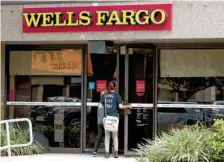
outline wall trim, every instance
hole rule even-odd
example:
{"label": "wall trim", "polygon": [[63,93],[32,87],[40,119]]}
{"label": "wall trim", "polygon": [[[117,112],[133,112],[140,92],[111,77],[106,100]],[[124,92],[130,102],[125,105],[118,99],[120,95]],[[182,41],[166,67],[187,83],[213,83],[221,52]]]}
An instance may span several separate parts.
{"label": "wall trim", "polygon": [[136,0],[121,0],[123,1],[115,0],[1,0],[1,4],[4,5],[14,5],[31,4],[53,4],[70,3],[79,3],[83,4],[88,3],[92,3],[93,6],[97,6],[99,2],[100,3],[107,3],[120,2],[118,3],[127,2],[139,2]]}

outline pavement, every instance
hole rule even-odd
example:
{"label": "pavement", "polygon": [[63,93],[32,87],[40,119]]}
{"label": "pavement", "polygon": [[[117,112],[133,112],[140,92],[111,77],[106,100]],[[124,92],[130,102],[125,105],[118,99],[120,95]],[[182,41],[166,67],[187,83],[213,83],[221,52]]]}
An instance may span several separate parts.
{"label": "pavement", "polygon": [[113,162],[138,162],[133,158],[132,158],[120,156],[116,159],[111,156],[109,159],[106,159],[102,156],[104,155],[99,155],[96,157],[92,157],[92,155],[90,154],[41,154],[39,155],[21,156],[15,156],[10,159],[7,157],[0,157],[0,162]]}

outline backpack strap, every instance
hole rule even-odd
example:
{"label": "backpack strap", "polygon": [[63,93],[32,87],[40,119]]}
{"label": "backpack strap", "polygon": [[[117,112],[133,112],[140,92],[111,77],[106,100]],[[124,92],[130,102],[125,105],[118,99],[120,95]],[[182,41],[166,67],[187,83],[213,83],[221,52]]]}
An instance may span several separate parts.
{"label": "backpack strap", "polygon": [[106,108],[107,110],[106,105],[106,95],[107,93],[105,91],[104,98],[104,116],[107,117],[107,111]]}

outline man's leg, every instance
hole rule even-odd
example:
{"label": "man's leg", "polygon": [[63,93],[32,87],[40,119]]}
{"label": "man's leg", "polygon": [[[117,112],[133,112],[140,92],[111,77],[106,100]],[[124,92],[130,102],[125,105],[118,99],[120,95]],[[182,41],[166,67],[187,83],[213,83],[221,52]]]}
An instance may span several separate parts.
{"label": "man's leg", "polygon": [[105,157],[108,158],[109,158],[109,153],[110,149],[109,151],[110,143],[110,134],[112,134],[108,131],[105,131]]}
{"label": "man's leg", "polygon": [[109,149],[111,151],[109,151],[111,155],[113,152],[112,147],[113,149],[113,142],[111,137],[110,139],[110,145]]}
{"label": "man's leg", "polygon": [[98,124],[98,134],[94,149],[94,153],[96,157],[96,152],[97,152],[100,145],[102,141],[104,134],[104,129],[102,125],[103,124]]}
{"label": "man's leg", "polygon": [[114,157],[117,158],[118,158],[118,132],[113,132],[112,135],[114,147]]}

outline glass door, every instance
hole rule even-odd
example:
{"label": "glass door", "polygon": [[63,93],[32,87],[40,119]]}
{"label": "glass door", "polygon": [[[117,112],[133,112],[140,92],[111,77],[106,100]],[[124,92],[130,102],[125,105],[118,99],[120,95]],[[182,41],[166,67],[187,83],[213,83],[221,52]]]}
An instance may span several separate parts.
{"label": "glass door", "polygon": [[154,90],[153,85],[154,81],[153,79],[154,71],[153,73],[154,51],[154,46],[148,45],[127,45],[126,55],[121,55],[120,60],[121,61],[120,68],[120,94],[122,94],[124,99],[124,103],[131,103],[133,107],[131,111],[129,110],[125,110],[121,119],[120,132],[119,137],[120,148],[123,148],[124,152],[126,156],[134,154],[133,149],[137,148],[137,144],[144,142],[144,139],[152,139],[153,137],[154,121],[153,123],[154,117],[153,105],[154,97],[153,99]]}
{"label": "glass door", "polygon": [[[144,137],[151,139],[153,136],[153,99],[154,101],[153,95],[154,91],[153,86],[153,78],[154,46],[138,46],[125,47],[125,51],[121,46],[114,54],[86,54],[85,63],[86,80],[84,84],[86,91],[86,96],[84,122],[84,138],[83,145],[84,151],[91,152],[94,150],[94,146],[97,136],[97,108],[100,97],[100,93],[105,90],[108,81],[114,80],[117,84],[117,91],[120,95],[124,104],[131,103],[134,109],[130,110],[120,111],[119,134],[119,153],[127,155],[136,147],[138,143],[143,142]],[[103,138],[98,152],[104,152],[104,140]],[[129,54],[122,53],[129,50]]]}
{"label": "glass door", "polygon": [[[110,81],[116,81],[118,76],[117,75],[117,53],[115,52],[112,54],[90,54],[86,53],[85,57],[85,81],[84,85],[86,90],[85,96],[86,100],[85,105],[86,108],[84,113],[84,132],[83,151],[90,152],[92,152],[94,149],[95,142],[97,138],[98,131],[97,112],[98,103],[100,99],[100,93],[106,90],[107,83]],[[100,146],[98,150],[98,152],[104,152],[104,140],[103,138]]]}

